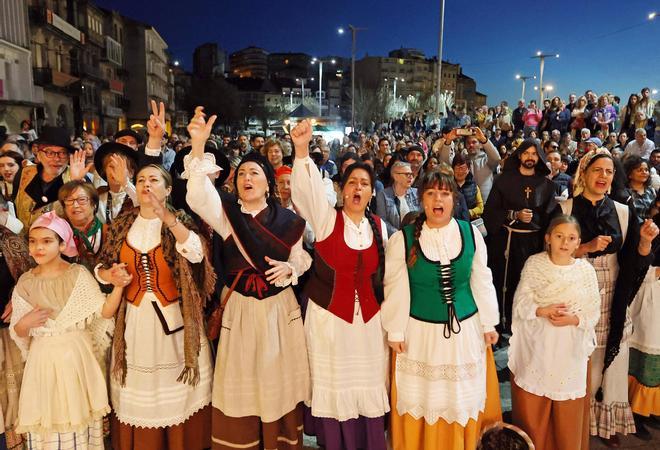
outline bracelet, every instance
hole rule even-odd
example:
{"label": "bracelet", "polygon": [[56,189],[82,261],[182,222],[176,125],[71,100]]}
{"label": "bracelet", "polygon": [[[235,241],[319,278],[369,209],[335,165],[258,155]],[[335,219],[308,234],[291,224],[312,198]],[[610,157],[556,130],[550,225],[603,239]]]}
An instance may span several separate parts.
{"label": "bracelet", "polygon": [[167,228],[170,229],[171,229],[180,223],[179,219],[175,215],[175,219],[174,221],[171,225],[167,225]]}

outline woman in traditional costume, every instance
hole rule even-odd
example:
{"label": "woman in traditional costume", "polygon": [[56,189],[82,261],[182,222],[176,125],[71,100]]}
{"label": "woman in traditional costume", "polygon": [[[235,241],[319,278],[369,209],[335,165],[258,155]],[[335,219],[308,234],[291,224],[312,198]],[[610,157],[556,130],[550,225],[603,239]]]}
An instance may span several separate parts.
{"label": "woman in traditional costume", "polygon": [[184,178],[188,178],[187,201],[192,210],[223,239],[222,262],[225,286],[222,291],[220,308],[224,309],[213,387],[213,449],[302,449],[302,402],[309,399],[309,369],[300,308],[291,287],[310,266],[311,259],[301,246],[305,222],[292,212],[282,207],[275,198],[275,182],[273,169],[264,157],[254,151],[246,155],[235,170],[234,179],[237,195],[218,192],[207,175],[218,171],[213,153],[204,153],[204,144],[208,138],[215,116],[205,121],[202,107],[198,107],[188,129],[191,136],[192,153],[184,158]]}
{"label": "woman in traditional costume", "polygon": [[[117,217],[112,223],[100,259],[106,266],[98,272],[99,281],[109,281],[124,270],[134,277],[126,289],[118,312],[112,351],[110,387],[113,412],[110,428],[114,450],[142,449],[159,450],[199,450],[210,447],[210,408],[212,376],[213,372],[210,347],[204,332],[203,306],[213,288],[215,277],[206,257],[205,242],[197,233],[192,219],[183,212],[169,209],[166,202],[172,186],[171,176],[161,166],[147,165],[137,173],[136,184],[139,207]],[[109,266],[118,261],[122,264]]]}
{"label": "woman in traditional costume", "polygon": [[419,195],[422,212],[413,223],[391,236],[386,258],[385,299],[383,306],[383,325],[388,334],[389,344],[396,354],[392,367],[392,390],[391,437],[394,450],[438,449],[457,450],[475,448],[483,427],[502,419],[497,376],[491,346],[499,339],[494,327],[499,321],[497,298],[487,260],[486,247],[481,233],[468,222],[453,218],[454,202],[458,192],[452,174],[431,172],[422,179]]}
{"label": "woman in traditional costume", "polygon": [[344,168],[340,183],[341,209],[335,209],[327,200],[321,174],[309,155],[308,146],[312,136],[312,124],[305,120],[290,132],[295,146],[295,157],[291,182],[292,200],[300,214],[311,226],[316,237],[314,265],[304,292],[309,299],[305,320],[305,328],[312,380],[312,396],[308,404],[311,409],[311,417],[306,417],[305,432],[316,436],[319,444],[329,450],[352,449],[385,449],[385,414],[390,410],[387,392],[388,350],[381,322],[380,305],[383,299],[382,280],[384,269],[384,248],[387,237],[386,224],[367,209],[375,191],[375,176],[371,167],[361,162],[356,162]]}
{"label": "woman in traditional costume", "polygon": [[575,257],[585,257],[596,271],[601,299],[600,317],[596,327],[596,348],[591,356],[590,383],[590,433],[601,438],[607,446],[616,447],[620,445],[617,433],[627,434],[635,432],[635,425],[628,399],[629,338],[633,330],[628,307],[632,301],[647,271],[652,258],[651,245],[658,232],[658,227],[648,219],[640,226],[632,208],[613,200],[608,196],[615,174],[615,165],[610,152],[604,149],[595,149],[586,153],[580,161],[575,179],[574,198],[561,203],[562,213],[575,216],[582,230],[582,242],[575,253]]}

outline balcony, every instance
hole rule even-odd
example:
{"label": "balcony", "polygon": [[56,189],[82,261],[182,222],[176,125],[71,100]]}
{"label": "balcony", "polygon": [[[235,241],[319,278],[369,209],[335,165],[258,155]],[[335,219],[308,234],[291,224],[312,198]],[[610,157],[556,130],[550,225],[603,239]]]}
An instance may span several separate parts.
{"label": "balcony", "polygon": [[34,84],[38,86],[47,87],[67,88],[79,80],[78,78],[69,74],[55,70],[51,68],[33,68],[33,72]]}
{"label": "balcony", "polygon": [[55,31],[79,43],[84,43],[84,35],[80,30],[63,18],[51,10],[42,7],[32,6],[29,11],[30,21],[36,25],[49,25]]}
{"label": "balcony", "polygon": [[102,59],[105,61],[111,62],[117,65],[121,66],[123,57],[123,49],[121,44],[109,36],[105,36],[105,46],[102,55]]}
{"label": "balcony", "polygon": [[124,94],[124,84],[122,81],[114,79],[110,79],[112,80],[109,80],[109,89],[113,92],[120,94]]}

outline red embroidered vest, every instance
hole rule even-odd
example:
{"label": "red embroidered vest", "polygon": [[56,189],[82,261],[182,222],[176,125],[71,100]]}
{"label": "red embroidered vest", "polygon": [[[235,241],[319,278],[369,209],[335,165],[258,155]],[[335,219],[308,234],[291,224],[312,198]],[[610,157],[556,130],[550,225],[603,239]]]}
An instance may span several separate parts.
{"label": "red embroidered vest", "polygon": [[[364,322],[368,322],[380,309],[373,290],[372,280],[376,275],[378,267],[378,251],[375,236],[372,240],[370,247],[362,250],[356,250],[349,247],[344,240],[344,219],[342,211],[337,211],[334,229],[326,239],[315,244],[315,256],[310,278],[305,287],[305,292],[312,301],[348,323],[352,323],[356,298],[356,291]],[[378,233],[381,229],[380,218],[375,216]]]}

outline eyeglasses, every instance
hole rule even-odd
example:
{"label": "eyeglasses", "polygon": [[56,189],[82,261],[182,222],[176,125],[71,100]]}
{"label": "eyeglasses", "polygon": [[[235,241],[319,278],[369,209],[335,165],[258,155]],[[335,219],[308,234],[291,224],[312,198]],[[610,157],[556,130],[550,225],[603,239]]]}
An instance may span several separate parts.
{"label": "eyeglasses", "polygon": [[78,198],[69,199],[65,199],[63,203],[67,206],[72,206],[76,203],[81,206],[85,206],[89,204],[91,198],[87,197],[76,197]]}
{"label": "eyeglasses", "polygon": [[66,152],[49,151],[45,150],[41,150],[41,154],[42,152],[46,157],[50,159],[57,158],[63,159],[68,157],[68,153]]}
{"label": "eyeglasses", "polygon": [[414,176],[415,175],[411,172],[404,173],[400,172],[401,173],[396,173],[396,175],[403,175],[409,178],[413,178]]}
{"label": "eyeglasses", "polygon": [[553,149],[557,149],[560,147],[557,145],[551,145],[550,147]]}

